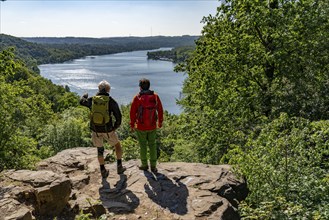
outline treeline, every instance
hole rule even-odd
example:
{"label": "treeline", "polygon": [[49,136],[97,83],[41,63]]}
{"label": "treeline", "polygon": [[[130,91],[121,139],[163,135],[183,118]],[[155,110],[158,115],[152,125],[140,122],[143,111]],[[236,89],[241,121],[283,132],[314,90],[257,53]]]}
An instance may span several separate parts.
{"label": "treeline", "polygon": [[141,46],[144,47],[152,45],[152,47],[156,48],[165,47],[172,47],[193,45],[195,40],[196,40],[200,37],[198,36],[182,35],[184,36],[164,36],[142,37],[120,37],[98,38],[72,37],[38,37],[22,38],[25,40],[31,42],[43,44],[69,44],[92,45],[110,45],[114,47],[121,46],[125,46],[133,48]]}
{"label": "treeline", "polygon": [[21,58],[29,62],[29,66],[34,66],[34,71],[37,71],[36,65],[48,63],[58,63],[90,55],[100,55],[131,51],[157,49],[163,47],[172,47],[189,45],[193,45],[195,40],[199,37],[195,36],[167,37],[164,36],[150,37],[132,37],[110,38],[76,38],[72,37],[66,38],[18,38],[8,35],[0,34],[0,50],[4,50],[10,47],[14,47],[16,50],[16,54]]}
{"label": "treeline", "polygon": [[192,45],[188,46],[179,46],[174,48],[170,50],[166,50],[152,51],[147,53],[147,55],[148,59],[157,60],[163,60],[170,61],[176,63],[181,63],[187,61],[187,60],[191,55],[194,49],[195,49],[195,45]]}

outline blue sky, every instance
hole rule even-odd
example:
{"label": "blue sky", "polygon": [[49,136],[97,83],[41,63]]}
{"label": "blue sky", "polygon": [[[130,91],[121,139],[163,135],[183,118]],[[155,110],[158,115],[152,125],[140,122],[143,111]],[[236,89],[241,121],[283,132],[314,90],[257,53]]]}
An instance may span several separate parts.
{"label": "blue sky", "polygon": [[203,25],[201,21],[204,16],[213,15],[216,13],[216,9],[221,3],[217,0],[150,0],[146,1],[118,0],[33,0],[8,0],[6,1],[0,1],[1,7],[0,15],[1,33],[7,34],[19,37],[63,37],[67,36],[84,37],[103,37],[126,36],[154,36],[158,35],[171,36],[178,36],[187,34],[192,35],[200,35]]}

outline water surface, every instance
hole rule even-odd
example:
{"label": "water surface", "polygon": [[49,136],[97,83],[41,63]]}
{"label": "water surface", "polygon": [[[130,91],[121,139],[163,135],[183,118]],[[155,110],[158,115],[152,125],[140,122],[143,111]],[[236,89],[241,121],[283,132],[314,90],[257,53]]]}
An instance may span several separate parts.
{"label": "water surface", "polygon": [[177,73],[173,71],[174,64],[167,61],[161,61],[147,60],[147,51],[135,51],[129,52],[98,56],[90,56],[59,64],[47,64],[39,66],[41,75],[46,78],[50,79],[54,83],[60,85],[68,85],[71,91],[81,95],[88,92],[89,96],[96,95],[98,83],[104,79],[108,81],[111,85],[110,95],[120,104],[127,104],[131,102],[133,98],[139,91],[138,83],[140,78],[148,78],[151,82],[151,89],[158,93],[162,102],[164,109],[173,114],[178,114],[182,111],[175,101],[180,97],[183,82],[186,77],[183,73]]}

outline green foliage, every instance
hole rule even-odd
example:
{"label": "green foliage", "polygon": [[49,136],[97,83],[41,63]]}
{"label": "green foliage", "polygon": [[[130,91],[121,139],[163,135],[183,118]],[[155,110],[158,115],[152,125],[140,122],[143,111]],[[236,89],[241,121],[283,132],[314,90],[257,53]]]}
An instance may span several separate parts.
{"label": "green foliage", "polygon": [[247,205],[242,210],[243,214],[247,216],[263,213],[266,216],[259,215],[259,219],[288,219],[297,216],[304,216],[310,219],[319,214],[324,219],[329,217],[329,212],[321,212],[328,208],[329,200],[329,185],[325,182],[329,163],[325,159],[328,155],[329,144],[327,140],[329,139],[329,121],[309,122],[311,121],[301,118],[291,118],[286,114],[282,114],[280,117],[265,125],[258,131],[253,132],[248,139],[245,147],[236,146],[226,155],[231,164],[235,164],[238,171],[247,178],[248,185],[250,193],[247,199]]}
{"label": "green foliage", "polygon": [[195,50],[185,63],[176,66],[176,70],[185,71],[188,75],[183,88],[184,98],[179,102],[184,108],[184,113],[178,117],[176,129],[183,133],[174,136],[174,152],[170,159],[217,164],[228,163],[235,165],[236,170],[247,178],[250,194],[245,202],[241,206],[241,213],[244,219],[328,219],[329,190],[328,183],[328,115],[329,31],[329,2],[324,0],[286,1],[272,0],[268,1],[236,0],[227,0],[217,8],[217,14],[203,18],[205,24],[201,36],[197,41]]}
{"label": "green foliage", "polygon": [[120,139],[123,151],[123,158],[124,160],[137,159],[139,158],[139,145],[135,133],[130,132],[130,106],[132,105],[121,105],[122,120],[122,124],[121,125],[117,131],[119,138]]}
{"label": "green foliage", "polygon": [[[41,138],[45,137],[44,132],[48,131],[47,124],[56,118],[54,110],[58,112],[72,106],[77,106],[78,103],[76,94],[66,92],[64,87],[54,85],[48,80],[43,79],[38,73],[34,72],[21,60],[15,56],[15,50],[11,49],[0,52],[0,124],[1,128],[0,133],[0,171],[4,169],[11,169],[32,168],[37,161],[41,159],[49,156],[58,151],[58,148],[54,148],[50,145],[42,145]],[[72,118],[65,121],[61,126],[65,127],[65,134],[60,141],[66,141],[65,137],[69,135],[73,137],[67,138],[70,144],[74,141],[77,143],[86,143],[80,140],[84,135],[78,138],[76,137],[81,135],[83,126],[77,123]],[[69,144],[63,143],[66,148]]]}
{"label": "green foliage", "polygon": [[122,140],[121,143],[123,150],[123,159],[127,161],[133,159],[139,159],[140,157],[139,148],[139,144],[137,140],[137,138],[134,138],[130,136],[127,138]]}
{"label": "green foliage", "polygon": [[175,63],[181,63],[185,61],[191,56],[194,49],[195,49],[195,45],[190,45],[192,46],[183,46],[177,47],[173,49],[169,50],[163,50],[148,52],[147,55],[148,59],[159,60],[164,60],[171,61]]}
{"label": "green foliage", "polygon": [[92,213],[86,213],[86,214],[82,211],[84,210],[80,210],[80,211],[79,215],[74,218],[77,220],[88,220],[92,219]]}
{"label": "green foliage", "polygon": [[329,49],[328,45],[329,33],[329,2],[324,0],[316,1],[311,0],[303,1],[256,1],[248,0],[242,1],[230,0],[218,7],[216,16],[211,15],[202,19],[205,24],[201,37],[196,42],[196,49],[193,54],[182,67],[188,75],[183,88],[184,97],[181,102],[187,115],[186,120],[189,129],[186,135],[194,144],[201,162],[217,164],[221,158],[232,144],[244,145],[246,138],[255,126],[279,116],[281,112],[286,112],[292,116],[303,117],[312,120],[329,119],[327,108],[329,99],[328,82]]}
{"label": "green foliage", "polygon": [[49,147],[55,153],[59,152],[65,149],[77,147],[85,147],[91,145],[90,138],[89,124],[86,119],[89,114],[89,110],[85,108],[81,107],[71,108],[67,109],[51,122],[49,122],[41,133],[41,139],[40,144]]}
{"label": "green foliage", "polygon": [[189,149],[189,145],[190,146],[194,144],[188,141],[184,137],[184,128],[185,122],[183,116],[183,114],[179,116],[177,115],[172,115],[165,111],[163,126],[162,128],[158,130],[158,139],[157,144],[161,150],[161,154],[160,161],[164,162],[173,161],[183,161],[192,162],[196,161],[194,155],[195,155],[193,151]]}
{"label": "green foliage", "polygon": [[20,168],[34,169],[34,164],[41,159],[37,156],[37,144],[35,140],[31,138],[27,137],[20,133],[11,136],[9,140],[3,145],[0,151],[0,157],[1,155],[0,161],[1,169]]}
{"label": "green foliage", "polygon": [[79,97],[74,93],[68,92],[67,93],[66,88],[63,87],[58,85],[54,85],[50,80],[43,78],[40,76],[32,76],[34,77],[30,77],[27,81],[27,85],[32,89],[38,94],[42,94],[51,105],[52,110],[55,112],[60,112],[70,107],[74,107],[78,106],[79,101]]}
{"label": "green foliage", "polygon": [[46,103],[46,99],[41,95],[35,93],[30,87],[26,86],[26,80],[18,78],[13,80],[17,74],[24,72],[28,78],[32,73],[25,67],[21,61],[15,61],[14,54],[10,51],[4,51],[0,53],[0,68],[1,72],[0,81],[0,123],[1,127],[0,136],[0,169],[30,167],[39,159],[35,154],[37,151],[37,141],[34,139],[40,130],[39,126],[45,123],[52,115],[49,104]]}
{"label": "green foliage", "polygon": [[176,59],[174,61],[175,63],[179,63],[183,62],[187,60],[192,56],[193,52],[195,49],[195,45],[190,46],[180,47],[174,48],[174,50],[176,54]]}
{"label": "green foliage", "polygon": [[82,211],[81,209],[79,213],[76,217],[75,215],[75,220],[89,220],[93,219],[100,220],[106,220],[108,219],[108,215],[106,214],[104,214],[98,217],[94,217],[92,213],[84,213],[83,209]]}
{"label": "green foliage", "polygon": [[176,57],[176,52],[175,54],[174,50],[159,50],[161,51],[157,51],[147,52],[147,55],[148,59],[157,60],[161,60],[174,61]]}

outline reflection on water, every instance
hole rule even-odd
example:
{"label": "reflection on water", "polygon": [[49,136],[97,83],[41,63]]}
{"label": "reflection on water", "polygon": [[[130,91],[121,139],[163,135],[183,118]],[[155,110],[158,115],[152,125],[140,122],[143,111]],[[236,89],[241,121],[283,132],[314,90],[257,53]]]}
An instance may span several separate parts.
{"label": "reflection on water", "polygon": [[178,114],[181,112],[180,106],[176,105],[176,101],[180,96],[183,82],[186,77],[183,73],[175,73],[173,70],[174,66],[171,62],[161,61],[147,60],[146,51],[135,51],[129,52],[99,56],[89,56],[82,59],[78,59],[60,64],[47,64],[39,66],[42,76],[49,79],[54,83],[60,85],[68,85],[72,91],[81,95],[88,91],[90,96],[96,94],[98,83],[104,79],[110,82],[111,86],[111,96],[118,101],[119,104],[126,104],[130,103],[133,97],[139,90],[138,83],[139,79],[144,77],[150,79],[151,83],[151,89],[156,91],[159,95],[162,101],[164,107],[169,113]]}

